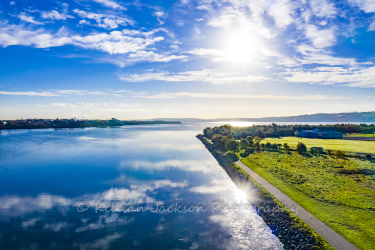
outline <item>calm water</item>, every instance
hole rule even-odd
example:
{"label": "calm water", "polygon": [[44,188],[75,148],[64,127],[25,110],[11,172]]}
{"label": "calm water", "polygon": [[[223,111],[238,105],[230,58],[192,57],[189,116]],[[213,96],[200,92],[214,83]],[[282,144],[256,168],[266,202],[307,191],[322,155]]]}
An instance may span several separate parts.
{"label": "calm water", "polygon": [[194,137],[205,127],[196,125],[129,126],[113,128],[100,128],[65,130],[24,130],[0,131],[0,249],[30,248],[79,249],[223,249],[282,249],[281,244],[262,220],[247,202],[243,191],[239,190],[199,140]]}

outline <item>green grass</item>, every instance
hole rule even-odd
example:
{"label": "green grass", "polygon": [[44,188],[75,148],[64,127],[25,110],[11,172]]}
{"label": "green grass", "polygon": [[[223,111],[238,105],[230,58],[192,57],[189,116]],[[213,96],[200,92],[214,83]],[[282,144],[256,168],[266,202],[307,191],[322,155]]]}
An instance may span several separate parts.
{"label": "green grass", "polygon": [[[314,237],[317,242],[317,249],[331,250],[335,249],[323,238],[318,234],[309,226],[297,216],[289,210],[285,210],[291,217],[296,223],[298,227],[303,229],[307,231]],[[265,195],[272,198],[272,199],[279,207],[283,207],[284,205],[270,193],[262,186],[259,184],[249,175],[241,168],[236,164],[234,163],[232,164],[236,167],[239,172],[247,176],[248,176],[261,192]]]}
{"label": "green grass", "polygon": [[248,157],[243,159],[242,162],[283,192],[329,226],[347,239],[361,249],[375,249],[375,174],[374,163],[357,159],[337,159],[333,157],[325,156],[301,156],[294,152],[289,154],[277,152],[262,152],[253,154]]}
{"label": "green grass", "polygon": [[357,133],[354,133],[350,134],[344,135],[344,137],[375,137],[375,134],[363,134]]}
{"label": "green grass", "polygon": [[281,144],[287,143],[291,146],[297,146],[299,141],[303,142],[308,148],[313,147],[323,147],[324,149],[349,151],[356,152],[367,153],[371,153],[375,154],[375,141],[359,141],[353,140],[331,139],[314,139],[295,137],[284,137],[279,139],[275,138],[267,138],[261,141],[266,144],[267,142]]}

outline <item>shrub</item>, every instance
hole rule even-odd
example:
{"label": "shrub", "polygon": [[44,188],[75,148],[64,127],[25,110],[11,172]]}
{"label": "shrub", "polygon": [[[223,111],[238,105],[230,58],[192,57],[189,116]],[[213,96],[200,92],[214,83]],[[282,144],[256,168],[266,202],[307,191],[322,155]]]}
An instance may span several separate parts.
{"label": "shrub", "polygon": [[335,153],[335,157],[342,158],[340,157],[345,157],[346,155],[343,151],[339,150],[338,149]]}
{"label": "shrub", "polygon": [[307,148],[305,144],[301,142],[298,142],[297,148],[297,152],[300,154],[307,152]]}

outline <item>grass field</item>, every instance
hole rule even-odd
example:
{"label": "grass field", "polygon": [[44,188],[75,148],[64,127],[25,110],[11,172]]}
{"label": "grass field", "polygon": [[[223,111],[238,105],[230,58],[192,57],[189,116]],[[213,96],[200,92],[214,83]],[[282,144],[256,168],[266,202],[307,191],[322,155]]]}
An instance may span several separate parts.
{"label": "grass field", "polygon": [[325,156],[301,156],[294,152],[289,153],[275,152],[262,152],[253,154],[243,159],[242,162],[298,203],[344,237],[361,249],[375,249],[375,175],[374,162],[356,159],[337,159],[333,157]]}
{"label": "grass field", "polygon": [[344,137],[375,137],[375,134],[363,134],[357,133],[354,133],[350,134],[344,135]]}
{"label": "grass field", "polygon": [[324,149],[337,150],[350,151],[354,152],[369,153],[375,154],[375,141],[362,141],[352,140],[330,139],[312,139],[296,137],[284,137],[280,139],[274,138],[267,138],[261,141],[264,143],[268,143],[266,142],[282,144],[287,143],[291,146],[297,146],[299,141],[303,142],[308,148],[313,147],[323,147]]}

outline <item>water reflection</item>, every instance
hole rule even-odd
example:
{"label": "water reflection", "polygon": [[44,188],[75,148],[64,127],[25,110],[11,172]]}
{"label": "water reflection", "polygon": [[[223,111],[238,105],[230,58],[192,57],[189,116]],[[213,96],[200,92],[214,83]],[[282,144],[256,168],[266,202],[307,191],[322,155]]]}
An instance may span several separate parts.
{"label": "water reflection", "polygon": [[[161,126],[132,126],[117,128],[75,129],[69,134],[64,130],[28,130],[5,132],[0,138],[0,249],[31,248],[60,248],[91,249],[95,248],[168,249],[204,248],[215,249],[282,249],[281,244],[261,219],[246,201],[247,194],[237,188],[214,159],[195,137],[200,131],[189,125]],[[184,207],[200,207],[206,210],[183,211]]]}

